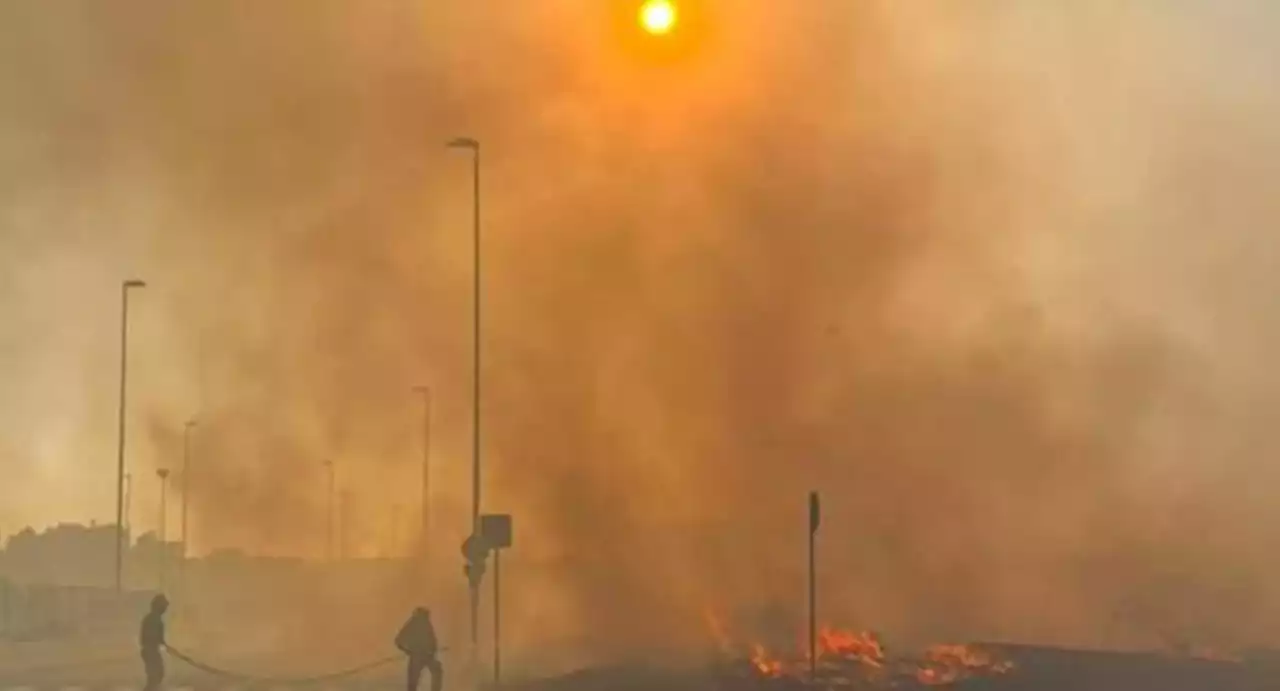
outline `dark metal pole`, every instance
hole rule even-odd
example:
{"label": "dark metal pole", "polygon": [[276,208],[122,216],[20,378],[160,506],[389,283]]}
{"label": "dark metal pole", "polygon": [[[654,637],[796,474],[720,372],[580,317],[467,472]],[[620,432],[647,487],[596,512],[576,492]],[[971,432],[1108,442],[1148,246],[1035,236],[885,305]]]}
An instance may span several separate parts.
{"label": "dark metal pole", "polygon": [[808,569],[808,628],[809,640],[810,684],[816,686],[818,666],[817,627],[816,607],[817,603],[816,572],[816,536],[820,523],[820,507],[818,494],[815,490],[809,494]]}
{"label": "dark metal pole", "polygon": [[117,530],[115,556],[115,588],[117,593],[122,592],[123,554],[123,546],[125,538],[123,526],[124,483],[125,413],[127,370],[128,282],[122,284],[122,297],[119,392],[118,405],[118,468],[117,514],[116,518]]}
{"label": "dark metal pole", "polygon": [[[473,369],[472,508],[472,535],[478,535],[480,530],[481,488],[481,355],[482,255],[480,208],[481,204],[481,175],[480,142],[473,138],[459,136],[447,144],[451,148],[471,150],[473,157],[473,257],[474,262],[473,279]],[[470,584],[471,636],[471,661],[473,670],[478,662],[479,630],[479,583],[473,580]]]}
{"label": "dark metal pole", "polygon": [[[473,471],[472,514],[473,534],[479,534],[481,503],[481,345],[482,265],[480,211],[480,145],[476,141],[473,150],[473,250],[474,260],[473,283],[473,399]],[[479,624],[479,589],[478,584],[472,588],[471,606],[473,659],[478,654]]]}
{"label": "dark metal pole", "polygon": [[118,594],[123,591],[123,554],[126,537],[124,530],[124,487],[126,432],[125,416],[127,387],[128,301],[130,288],[144,287],[146,283],[136,280],[126,280],[121,285],[121,331],[120,354],[120,372],[118,410],[117,486],[116,529],[115,572],[115,589]]}
{"label": "dark metal pole", "polygon": [[501,684],[501,640],[500,557],[501,550],[495,548],[493,552],[494,568],[494,587],[493,598],[494,620],[493,680],[495,688],[499,688]]}
{"label": "dark metal pole", "polygon": [[481,504],[481,342],[482,264],[480,210],[481,189],[480,182],[481,167],[479,142],[474,148],[473,169],[473,222],[474,286],[473,341],[474,345],[473,362],[473,399],[474,403],[473,450],[473,530],[479,532]]}
{"label": "dark metal pole", "polygon": [[125,473],[125,501],[124,524],[126,529],[131,530],[131,517],[132,495],[132,473]]}
{"label": "dark metal pole", "polygon": [[167,480],[169,473],[167,469],[161,469],[157,471],[157,475],[160,480],[160,509],[157,533],[159,550],[158,549],[159,590],[164,593],[167,583],[167,491],[168,485]]}
{"label": "dark metal pole", "polygon": [[188,558],[188,543],[189,539],[188,526],[188,516],[190,481],[191,434],[196,425],[195,420],[188,420],[184,425],[182,484],[181,489],[182,496],[181,519],[181,539],[182,543],[179,567],[179,580],[183,598],[186,596],[186,562]]}

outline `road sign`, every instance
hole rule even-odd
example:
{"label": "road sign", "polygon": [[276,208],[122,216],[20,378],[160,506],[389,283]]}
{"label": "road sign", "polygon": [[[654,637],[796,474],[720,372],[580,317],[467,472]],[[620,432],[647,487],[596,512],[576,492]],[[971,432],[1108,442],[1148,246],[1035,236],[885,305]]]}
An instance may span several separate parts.
{"label": "road sign", "polygon": [[508,514],[488,514],[480,516],[480,534],[490,549],[503,549],[512,547],[513,535],[512,517]]}

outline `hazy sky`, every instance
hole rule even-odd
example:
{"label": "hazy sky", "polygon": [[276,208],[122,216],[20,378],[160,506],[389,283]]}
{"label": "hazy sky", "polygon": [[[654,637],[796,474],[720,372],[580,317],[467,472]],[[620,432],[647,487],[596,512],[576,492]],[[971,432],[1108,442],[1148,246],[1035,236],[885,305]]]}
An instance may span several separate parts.
{"label": "hazy sky", "polygon": [[1272,312],[1280,214],[1280,47],[1274,3],[1259,1],[685,1],[683,33],[661,43],[636,35],[628,2],[205,1],[14,1],[0,4],[0,316],[0,532],[65,520],[113,520],[120,279],[137,275],[152,284],[133,301],[129,465],[138,476],[134,522],[155,524],[155,468],[180,462],[182,421],[201,418],[193,500],[196,545],[315,555],[323,548],[324,458],[333,458],[352,497],[352,540],[368,553],[413,539],[420,408],[410,386],[432,384],[441,551],[452,556],[468,509],[470,237],[468,158],[441,143],[464,133],[484,142],[486,449],[489,506],[517,513],[521,547],[543,615],[571,635],[596,624],[628,624],[617,645],[657,640],[704,609],[791,601],[798,573],[805,490],[826,492],[824,581],[833,615],[902,632],[1134,642],[1190,628],[1228,644],[1280,637],[1280,587],[1269,577],[1275,544],[1273,411],[1280,411],[1280,384],[1270,359],[1280,340]]}

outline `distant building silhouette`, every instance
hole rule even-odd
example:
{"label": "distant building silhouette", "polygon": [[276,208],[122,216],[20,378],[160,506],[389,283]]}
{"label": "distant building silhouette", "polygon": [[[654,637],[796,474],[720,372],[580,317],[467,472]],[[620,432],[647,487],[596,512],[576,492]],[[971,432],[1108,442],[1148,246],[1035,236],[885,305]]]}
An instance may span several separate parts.
{"label": "distant building silhouette", "polygon": [[[207,636],[242,642],[246,625],[262,640],[332,640],[335,647],[374,645],[411,602],[378,600],[387,611],[366,608],[369,592],[383,593],[400,589],[408,573],[416,573],[417,562],[406,558],[325,560],[252,555],[236,549],[222,549],[181,564],[182,543],[160,543],[154,532],[141,535],[127,547],[124,569],[125,592],[123,598],[114,590],[116,526],[63,524],[40,531],[29,528],[8,536],[0,553],[0,640],[38,640],[81,636],[124,643],[137,637],[137,622],[159,584],[161,558],[169,560],[167,592],[185,637]],[[321,601],[346,610],[342,617],[317,621],[313,606]]]}
{"label": "distant building silhouette", "polygon": [[74,586],[105,586],[113,583],[116,530],[114,525],[100,526],[96,525],[60,524],[39,533],[28,527],[6,540],[2,565],[4,576],[14,582],[52,584]]}

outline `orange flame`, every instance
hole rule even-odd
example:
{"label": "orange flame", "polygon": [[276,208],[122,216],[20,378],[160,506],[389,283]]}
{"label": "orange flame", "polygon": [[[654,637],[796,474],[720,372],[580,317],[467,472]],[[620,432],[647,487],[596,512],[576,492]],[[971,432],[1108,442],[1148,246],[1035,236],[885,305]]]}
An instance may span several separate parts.
{"label": "orange flame", "polygon": [[770,657],[767,652],[764,646],[760,644],[754,644],[750,660],[752,665],[759,674],[766,677],[773,678],[777,678],[783,676],[783,665],[781,661]]}
{"label": "orange flame", "polygon": [[[889,681],[888,675],[907,675],[923,685],[934,686],[948,685],[971,678],[1003,675],[1015,669],[1012,662],[996,659],[990,651],[963,645],[936,645],[926,650],[921,656],[908,659],[895,659],[890,670],[890,660],[882,644],[873,633],[848,631],[824,626],[818,632],[816,652],[824,678],[841,686],[866,682]],[[765,679],[798,678],[806,675],[810,658],[807,653],[788,661],[771,655],[763,644],[757,643],[750,647],[749,668],[753,673]],[[708,609],[705,618],[709,631],[723,652],[735,656],[735,647],[721,619]]]}
{"label": "orange flame", "polygon": [[918,682],[927,685],[941,685],[954,683],[960,680],[976,676],[993,676],[1006,674],[1014,669],[1013,663],[1008,661],[996,661],[988,652],[964,645],[936,645],[926,651],[921,666],[916,675]]}
{"label": "orange flame", "polygon": [[817,643],[817,653],[819,660],[826,656],[836,656],[857,661],[875,667],[882,667],[886,658],[883,647],[871,632],[853,632],[824,627],[819,631]]}

